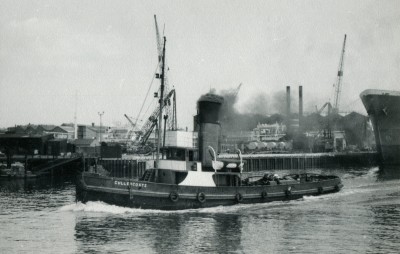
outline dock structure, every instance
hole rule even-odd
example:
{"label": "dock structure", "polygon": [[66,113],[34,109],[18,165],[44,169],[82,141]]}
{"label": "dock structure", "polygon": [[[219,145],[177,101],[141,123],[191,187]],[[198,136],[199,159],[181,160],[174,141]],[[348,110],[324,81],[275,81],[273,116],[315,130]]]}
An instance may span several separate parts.
{"label": "dock structure", "polygon": [[[244,167],[243,172],[254,172],[272,170],[287,170],[310,169],[339,168],[358,166],[372,166],[377,165],[377,154],[374,152],[363,152],[361,153],[309,153],[287,154],[247,154],[243,155]],[[85,158],[85,170],[94,170],[95,164],[100,165],[108,172],[109,176],[119,178],[128,178],[137,179],[144,175],[146,168],[146,160],[132,159],[98,159],[96,162],[94,158]],[[222,154],[218,157],[221,159],[236,159],[239,157],[235,154]]]}
{"label": "dock structure", "polygon": [[83,157],[79,155],[73,154],[75,155],[54,156],[48,155],[15,155],[9,158],[0,158],[0,164],[6,164],[19,163],[23,165],[25,169],[25,175],[29,171],[36,177],[44,176],[49,175],[53,176],[56,175],[73,175],[80,171],[82,167],[83,161]]}
{"label": "dock structure", "polygon": [[85,158],[84,166],[84,170],[95,170],[95,165],[100,165],[108,172],[110,177],[125,178],[130,178],[137,179],[141,177],[144,173],[146,169],[146,161],[134,159],[109,159],[101,158],[97,160],[93,158]]}
{"label": "dock structure", "polygon": [[[244,165],[243,171],[246,172],[270,170],[280,170],[303,169],[326,168],[331,168],[338,167],[338,168],[354,166],[370,166],[377,165],[377,156],[376,152],[362,152],[358,153],[307,153],[285,154],[247,154],[243,155]],[[239,158],[234,154],[223,154],[218,157],[221,158],[230,159]]]}
{"label": "dock structure", "polygon": [[77,156],[75,157],[59,158],[51,160],[34,167],[30,166],[30,170],[38,176],[48,174],[54,175],[55,171],[60,171],[62,175],[63,174],[65,169],[72,169],[76,173],[79,169],[79,165],[82,160],[82,157]]}

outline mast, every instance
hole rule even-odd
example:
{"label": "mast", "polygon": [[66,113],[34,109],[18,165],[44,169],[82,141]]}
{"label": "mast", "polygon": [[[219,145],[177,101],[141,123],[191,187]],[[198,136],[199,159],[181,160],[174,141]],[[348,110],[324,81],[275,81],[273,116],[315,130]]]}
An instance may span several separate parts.
{"label": "mast", "polygon": [[160,96],[159,104],[160,106],[160,112],[158,118],[158,129],[157,146],[156,161],[156,165],[155,178],[157,182],[158,176],[159,158],[161,143],[162,117],[163,107],[164,101],[163,103],[164,84],[165,78],[164,80],[165,62],[165,53],[166,37],[164,36],[163,52],[162,57],[161,79]]}
{"label": "mast", "polygon": [[173,120],[173,126],[172,130],[177,130],[177,117],[176,102],[176,93],[174,90],[173,101],[173,117],[172,122]]}

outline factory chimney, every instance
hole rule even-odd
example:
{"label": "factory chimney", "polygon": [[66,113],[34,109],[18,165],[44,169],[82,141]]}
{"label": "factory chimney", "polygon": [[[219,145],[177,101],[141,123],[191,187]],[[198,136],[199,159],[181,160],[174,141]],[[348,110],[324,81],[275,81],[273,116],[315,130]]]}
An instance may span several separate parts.
{"label": "factory chimney", "polygon": [[76,90],[75,97],[75,105],[74,120],[74,139],[78,139],[77,135],[78,131],[77,122],[77,109],[78,95]]}
{"label": "factory chimney", "polygon": [[287,133],[291,133],[291,127],[290,129],[291,121],[291,111],[290,106],[291,102],[290,95],[290,86],[287,86],[286,89],[286,127]]}
{"label": "factory chimney", "polygon": [[303,87],[301,86],[299,86],[299,120],[300,122],[303,116]]}
{"label": "factory chimney", "polygon": [[290,86],[287,86],[286,89],[286,115],[289,120],[291,112],[290,105],[291,107],[290,103],[291,105],[290,94]]}

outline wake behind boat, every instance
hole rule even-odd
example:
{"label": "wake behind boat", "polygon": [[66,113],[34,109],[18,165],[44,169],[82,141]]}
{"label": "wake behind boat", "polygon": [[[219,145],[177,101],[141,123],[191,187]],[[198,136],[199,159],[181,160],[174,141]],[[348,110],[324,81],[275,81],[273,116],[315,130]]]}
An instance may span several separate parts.
{"label": "wake behind boat", "polygon": [[245,177],[243,171],[243,163],[240,151],[237,160],[218,160],[215,150],[219,151],[219,142],[221,131],[221,126],[219,120],[220,108],[224,101],[222,97],[211,93],[201,96],[197,103],[198,113],[195,117],[195,129],[198,134],[198,145],[195,144],[193,132],[173,131],[168,144],[161,145],[161,128],[163,107],[165,103],[163,99],[164,83],[165,44],[164,37],[161,80],[158,128],[158,142],[156,160],[147,161],[146,171],[140,179],[110,177],[107,170],[82,172],[78,180],[76,195],[78,201],[103,201],[107,203],[122,206],[138,208],[172,210],[211,207],[226,205],[258,203],[282,200],[298,199],[306,195],[319,195],[339,191],[343,186],[339,177],[310,174],[290,175],[282,177],[268,174],[256,177]]}

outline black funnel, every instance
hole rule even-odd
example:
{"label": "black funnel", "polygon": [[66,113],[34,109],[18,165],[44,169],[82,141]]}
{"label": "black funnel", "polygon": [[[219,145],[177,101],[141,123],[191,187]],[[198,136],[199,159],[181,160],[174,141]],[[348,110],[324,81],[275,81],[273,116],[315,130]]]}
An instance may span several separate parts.
{"label": "black funnel", "polygon": [[212,148],[217,151],[219,150],[219,140],[221,131],[221,127],[219,121],[219,115],[221,106],[224,100],[223,97],[213,94],[208,93],[200,97],[197,103],[197,107],[198,111],[197,119],[199,126],[199,137],[198,141],[199,149],[199,158],[202,163],[204,167],[212,167],[212,158],[208,150],[208,146],[214,147]]}

